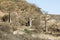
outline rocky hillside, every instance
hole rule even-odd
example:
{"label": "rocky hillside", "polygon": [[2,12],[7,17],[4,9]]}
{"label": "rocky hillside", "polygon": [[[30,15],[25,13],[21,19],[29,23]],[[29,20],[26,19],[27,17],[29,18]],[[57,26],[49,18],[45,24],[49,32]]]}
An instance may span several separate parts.
{"label": "rocky hillside", "polygon": [[[56,36],[60,35],[60,27],[59,28],[60,25],[59,18],[60,20],[59,16],[55,15],[44,15],[40,9],[40,8],[32,4],[30,4],[24,0],[0,0],[0,40],[55,40],[56,37],[56,40],[59,40],[60,38],[60,36],[58,37]],[[46,31],[45,27],[47,27],[47,32],[44,31]],[[57,17],[57,18],[56,19],[56,17]],[[48,37],[45,37],[46,36]],[[50,36],[50,37],[49,38],[49,36]]]}
{"label": "rocky hillside", "polygon": [[60,15],[51,15],[53,19],[58,20],[56,21],[60,22]]}

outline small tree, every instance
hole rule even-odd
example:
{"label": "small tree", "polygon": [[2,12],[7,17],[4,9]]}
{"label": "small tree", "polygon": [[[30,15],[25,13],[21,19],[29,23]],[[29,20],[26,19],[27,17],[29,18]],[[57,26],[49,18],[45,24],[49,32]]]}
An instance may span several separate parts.
{"label": "small tree", "polygon": [[47,26],[47,18],[46,20],[47,16],[47,13],[45,13],[45,18],[44,16],[45,20],[45,32],[47,32],[48,31]]}
{"label": "small tree", "polygon": [[47,18],[46,20],[47,16],[48,13],[43,10],[44,15],[45,27],[45,32],[49,31],[48,30],[47,25]]}

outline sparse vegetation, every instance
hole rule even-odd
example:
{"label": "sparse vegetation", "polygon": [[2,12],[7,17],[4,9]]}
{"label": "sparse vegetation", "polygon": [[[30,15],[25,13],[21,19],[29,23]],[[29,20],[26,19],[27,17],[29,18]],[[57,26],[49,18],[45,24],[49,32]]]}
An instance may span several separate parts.
{"label": "sparse vegetation", "polygon": [[[49,15],[48,13],[47,15],[44,15],[43,12],[40,9],[40,8],[32,4],[27,3],[25,0],[0,0],[0,13],[1,15],[0,15],[0,40],[47,40],[47,37],[48,39],[55,40],[53,38],[60,39],[60,38],[57,37],[58,34],[59,33],[59,35],[60,35],[60,27],[59,26],[60,26],[60,22],[59,22],[60,20],[59,19],[60,19],[60,18],[58,19],[58,18],[54,18],[57,17],[56,15]],[[46,35],[44,31],[46,31],[46,28],[48,27],[47,31],[48,30],[47,34]],[[15,35],[12,33],[15,31],[18,33]],[[22,32],[24,32],[25,34],[20,34],[21,32],[20,31],[23,30]],[[33,31],[29,30],[29,29],[34,29]],[[46,20],[47,18],[48,20]],[[58,22],[57,20],[59,20]],[[18,32],[16,30],[18,30]],[[54,37],[53,35],[55,35]],[[47,16],[45,17],[45,16]],[[46,22],[46,21],[48,21]],[[49,36],[51,36],[49,37]],[[59,16],[60,16],[60,15]],[[56,20],[57,19],[57,20]],[[46,28],[45,27],[46,27]],[[51,33],[51,34],[50,34]],[[55,34],[54,33],[55,33]],[[55,37],[56,36],[56,37]],[[59,37],[60,37],[60,36]]]}
{"label": "sparse vegetation", "polygon": [[9,15],[4,15],[1,20],[4,22],[9,21]]}
{"label": "sparse vegetation", "polygon": [[28,29],[25,28],[24,31],[26,33],[30,33]]}

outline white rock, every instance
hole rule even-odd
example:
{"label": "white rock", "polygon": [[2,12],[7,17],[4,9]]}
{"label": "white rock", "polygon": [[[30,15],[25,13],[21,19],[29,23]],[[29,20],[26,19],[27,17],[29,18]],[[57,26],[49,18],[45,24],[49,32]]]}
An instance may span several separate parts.
{"label": "white rock", "polygon": [[24,34],[24,32],[19,30],[17,30],[13,32],[14,35],[18,34],[22,34],[20,35]]}

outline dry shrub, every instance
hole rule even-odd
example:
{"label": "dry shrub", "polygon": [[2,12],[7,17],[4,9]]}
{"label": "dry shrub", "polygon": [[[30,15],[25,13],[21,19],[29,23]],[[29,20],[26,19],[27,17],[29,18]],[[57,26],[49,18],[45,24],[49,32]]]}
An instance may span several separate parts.
{"label": "dry shrub", "polygon": [[8,33],[10,33],[11,28],[9,23],[0,23],[0,31]]}

